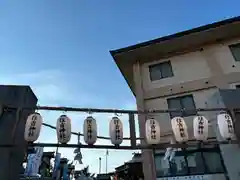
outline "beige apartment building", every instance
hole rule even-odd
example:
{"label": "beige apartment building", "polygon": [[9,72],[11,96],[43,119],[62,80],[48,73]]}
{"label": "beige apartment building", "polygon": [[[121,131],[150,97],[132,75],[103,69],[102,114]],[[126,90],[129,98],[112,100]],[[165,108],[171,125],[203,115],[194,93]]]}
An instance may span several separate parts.
{"label": "beige apartment building", "polygon": [[[205,108],[209,107],[208,101],[210,97],[220,89],[227,89],[240,87],[240,17],[237,17],[229,19],[160,38],[110,52],[136,98],[137,106],[140,109],[152,109],[185,108],[189,109],[198,108]],[[168,162],[163,162],[164,152],[143,151],[143,167],[146,180],[162,179],[166,178],[170,179],[178,176],[179,178],[188,176],[197,177],[196,175],[204,175],[205,179],[227,179],[234,180],[240,179],[240,166],[237,162],[238,169],[231,170],[229,163],[235,163],[225,161],[233,151],[223,153],[221,147],[213,147],[207,147],[198,152],[197,150],[189,150],[189,153],[183,155],[179,152],[174,163]],[[154,117],[160,122],[161,129],[162,141],[168,141],[172,136],[170,123],[170,119],[176,115],[184,117],[189,127],[191,127],[192,119],[196,112],[185,112],[183,113],[159,114]],[[144,136],[146,115],[139,115],[140,136]],[[210,123],[210,132],[209,136],[216,137],[216,131],[212,129]],[[193,129],[189,128],[190,137]],[[184,168],[184,163],[187,164],[188,168]],[[237,146],[234,151],[240,151]]]}

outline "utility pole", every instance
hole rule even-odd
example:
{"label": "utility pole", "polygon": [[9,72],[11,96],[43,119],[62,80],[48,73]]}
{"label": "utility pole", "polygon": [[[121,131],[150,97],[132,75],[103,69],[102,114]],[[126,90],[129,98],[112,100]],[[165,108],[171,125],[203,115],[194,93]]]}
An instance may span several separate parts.
{"label": "utility pole", "polygon": [[108,171],[108,158],[109,152],[107,148],[106,153],[106,175]]}
{"label": "utility pole", "polygon": [[101,174],[101,157],[99,157],[99,174]]}

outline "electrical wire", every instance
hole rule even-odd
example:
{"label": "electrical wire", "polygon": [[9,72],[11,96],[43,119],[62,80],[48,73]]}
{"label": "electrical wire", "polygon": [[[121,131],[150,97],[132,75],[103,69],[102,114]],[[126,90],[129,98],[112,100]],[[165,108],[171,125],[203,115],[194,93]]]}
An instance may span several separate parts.
{"label": "electrical wire", "polygon": [[[97,113],[105,113],[126,114],[139,114],[137,115],[146,114],[168,113],[175,112],[182,112],[193,111],[193,109],[173,109],[153,110],[155,109],[147,110],[131,110],[109,109],[99,109],[85,108],[63,107],[40,106],[32,107],[9,107],[8,105],[7,109],[19,109],[24,110],[22,109],[41,110],[62,111],[66,112],[68,111],[72,112],[76,112]],[[133,149],[164,148],[162,149],[173,146],[178,146],[175,148],[180,148],[180,146],[184,146],[181,144],[169,144],[165,145],[161,144],[154,146],[138,146],[140,145],[132,146],[120,146],[98,145],[94,145],[94,146],[74,144],[68,144],[62,145],[64,144],[44,143],[36,143],[32,145],[35,146],[56,147],[64,147],[91,148],[95,148],[116,149]],[[219,111],[230,112],[232,115],[232,112],[239,112],[240,110],[239,108],[230,109],[224,108],[197,108],[199,109],[194,109],[194,111],[201,112],[214,112]],[[53,126],[45,123],[42,124],[45,126],[56,130],[56,127]],[[110,137],[98,136],[96,138],[101,139],[110,140]],[[70,132],[74,135],[81,136],[85,136],[81,133],[77,132]],[[1,145],[0,143],[0,147],[9,147],[14,145]],[[124,137],[123,140],[129,140],[132,138],[130,137]],[[142,137],[138,137],[137,140],[141,140],[145,138]],[[221,144],[221,143],[225,143],[227,142],[214,142]]]}
{"label": "electrical wire", "polygon": [[[166,143],[162,143],[155,145],[138,145],[134,146],[128,145],[122,145],[118,146],[110,145],[95,145],[75,144],[67,144],[49,143],[37,143],[27,144],[28,147],[52,147],[71,148],[80,148],[99,149],[109,149],[128,150],[147,149],[165,149],[170,147],[175,148],[182,148],[195,147],[199,147],[199,142],[195,141],[193,142],[183,143],[179,144],[175,143],[176,144]],[[200,144],[205,145],[213,145],[232,144],[238,144],[238,141],[234,140],[230,141],[221,141],[211,140],[213,141],[203,142]],[[24,145],[20,144],[0,144],[0,148],[12,148],[21,147]]]}
{"label": "electrical wire", "polygon": [[158,110],[154,109],[148,110],[131,110],[113,109],[107,109],[89,108],[85,108],[67,107],[61,107],[45,106],[27,107],[13,107],[9,106],[6,108],[13,109],[18,109],[18,108],[22,109],[41,110],[61,111],[66,112],[76,112],[95,113],[105,113],[124,114],[153,114],[177,112],[183,112],[194,111],[201,112],[228,111],[232,110],[235,111],[240,111],[240,108],[231,108],[233,109],[225,108],[206,108],[188,109],[166,109]]}
{"label": "electrical wire", "polygon": [[[53,126],[49,124],[45,123],[43,123],[43,125],[52,129],[55,129],[56,131],[56,127]],[[98,136],[96,137],[99,139],[111,140],[110,139],[110,137]],[[84,134],[75,132],[71,132],[71,134],[79,136],[80,134],[80,136],[84,136]],[[129,140],[132,138],[128,137],[124,137],[123,140]],[[145,139],[140,137],[139,137],[135,139],[138,139],[136,140]]]}

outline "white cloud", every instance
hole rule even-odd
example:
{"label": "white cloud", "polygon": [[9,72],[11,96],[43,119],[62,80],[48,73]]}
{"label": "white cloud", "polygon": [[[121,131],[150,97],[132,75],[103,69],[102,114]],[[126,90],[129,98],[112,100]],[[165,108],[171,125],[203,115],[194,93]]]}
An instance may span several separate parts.
{"label": "white cloud", "polygon": [[[55,69],[51,69],[49,70],[44,70],[35,72],[31,72],[19,74],[14,74],[8,75],[4,74],[0,74],[0,84],[4,84],[7,85],[11,84],[18,85],[29,85],[32,89],[38,99],[38,104],[44,105],[61,106],[71,105],[72,103],[77,104],[83,106],[91,104],[94,104],[94,102],[105,101],[105,100],[100,98],[95,92],[93,93],[83,89],[86,86],[78,87],[74,87],[77,85],[73,82],[69,81],[69,78],[71,78],[71,74]],[[83,80],[80,82],[85,85]]]}
{"label": "white cloud", "polygon": [[12,74],[8,76],[4,75],[0,75],[0,83],[3,84],[25,85],[30,85],[36,95],[39,99],[41,101],[53,101],[59,98],[61,99],[63,98],[62,94],[66,94],[66,90],[64,85],[63,83],[63,87],[59,86],[60,85],[59,80],[63,79],[61,71],[57,70],[46,70],[44,71],[32,72],[28,73],[16,74]]}

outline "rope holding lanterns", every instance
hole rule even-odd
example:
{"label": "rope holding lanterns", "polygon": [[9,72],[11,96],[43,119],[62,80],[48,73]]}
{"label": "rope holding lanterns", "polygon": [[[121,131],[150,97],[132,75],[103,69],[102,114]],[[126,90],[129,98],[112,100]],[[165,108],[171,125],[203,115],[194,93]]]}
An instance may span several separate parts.
{"label": "rope holding lanterns", "polygon": [[[110,131],[110,137],[97,136],[97,124],[95,119],[91,116],[87,117],[84,122],[84,133],[81,135],[84,136],[84,141],[89,145],[94,145],[98,138],[108,139],[112,141],[110,142],[115,145],[120,145],[124,139],[131,139],[129,138],[123,138],[123,125],[117,114],[118,113],[122,114],[131,112],[132,113],[138,113],[142,114],[149,113],[164,113],[173,111],[174,112],[178,110],[159,110],[145,111],[111,110],[107,109],[99,111],[90,108],[91,111],[96,112],[109,112],[113,111],[116,115],[110,122],[109,127],[109,130],[112,126],[115,131]],[[36,141],[39,137],[41,129],[42,124],[44,124],[42,121],[42,116],[36,112],[28,116],[26,123],[24,136],[25,140],[31,143]],[[235,136],[232,117],[224,110],[225,112],[218,115],[217,119],[220,135],[226,140],[234,140]],[[176,117],[171,120],[172,129],[177,143],[183,143],[189,140],[188,130],[185,121],[182,117]],[[146,133],[145,136],[148,143],[153,145],[160,143],[160,124],[154,117],[148,119],[145,124]],[[208,139],[208,120],[203,116],[195,116],[193,122],[194,138],[198,141],[204,141]],[[64,144],[68,143],[71,138],[71,133],[75,134],[71,132],[71,120],[65,114],[59,117],[65,116],[67,120],[68,124],[67,126],[64,121],[60,123],[59,119],[58,119],[56,128],[59,141],[59,143]],[[196,110],[203,111],[215,111],[220,109],[198,109]],[[114,119],[118,119],[117,123],[111,126],[111,121]],[[84,111],[84,108],[74,108],[77,110],[69,110],[72,111]],[[53,108],[48,110],[57,110],[58,108],[51,107]],[[144,137],[139,137],[136,139],[143,139]],[[66,135],[67,130],[69,132],[68,135]],[[41,107],[43,109],[47,107]],[[63,111],[66,111],[65,107]],[[159,126],[159,131],[157,130]],[[62,140],[60,140],[62,136]]]}
{"label": "rope holding lanterns", "polygon": [[43,119],[41,115],[39,115],[41,114],[36,112],[34,113],[29,115],[27,118],[25,126],[24,138],[27,142],[32,143],[34,142],[39,138],[42,125]]}

